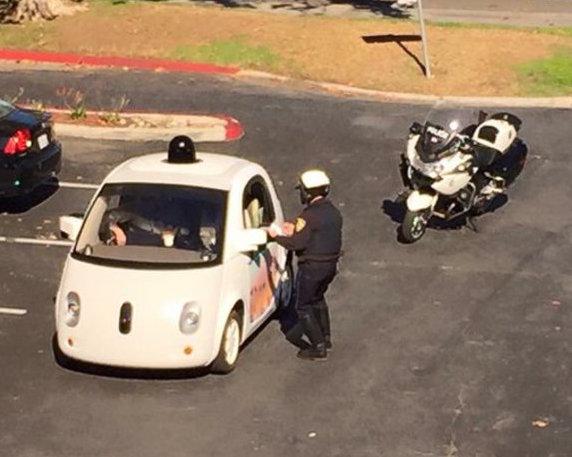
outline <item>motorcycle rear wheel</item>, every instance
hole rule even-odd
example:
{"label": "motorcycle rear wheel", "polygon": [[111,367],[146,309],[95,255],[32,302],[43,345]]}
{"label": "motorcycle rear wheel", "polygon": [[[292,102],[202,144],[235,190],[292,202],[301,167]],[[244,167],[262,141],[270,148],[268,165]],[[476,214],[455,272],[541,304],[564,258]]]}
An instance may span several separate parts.
{"label": "motorcycle rear wheel", "polygon": [[415,242],[421,239],[425,233],[428,220],[424,212],[415,212],[407,210],[402,224],[400,228],[400,234],[404,242],[410,244]]}

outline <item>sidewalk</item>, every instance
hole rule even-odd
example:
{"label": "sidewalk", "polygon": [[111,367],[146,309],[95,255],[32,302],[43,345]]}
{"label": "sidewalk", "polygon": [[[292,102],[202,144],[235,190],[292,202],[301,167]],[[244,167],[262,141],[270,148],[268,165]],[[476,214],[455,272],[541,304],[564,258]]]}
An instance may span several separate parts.
{"label": "sidewalk", "polygon": [[[479,10],[439,9],[424,9],[426,19],[435,22],[461,22],[468,23],[501,24],[519,26],[546,27],[552,26],[559,27],[567,27],[572,26],[572,12],[567,13],[545,12],[527,12]],[[417,17],[415,12],[414,17]]]}
{"label": "sidewalk", "polygon": [[[534,26],[538,27],[551,26],[572,26],[572,0],[566,0],[434,0],[423,0],[424,11],[427,19],[432,21],[447,22],[460,22],[513,25],[518,26]],[[411,9],[412,16],[416,17],[417,9]]]}
{"label": "sidewalk", "polygon": [[[572,0],[490,0],[486,2],[479,0],[423,0],[423,5],[427,20],[438,22],[459,22],[541,27],[558,26],[572,26]],[[394,0],[360,0],[356,1],[308,0],[229,0],[228,4],[235,8],[245,8],[281,14],[308,16],[318,15],[348,18],[375,18],[384,17],[402,19],[417,18],[417,8],[401,10],[393,8]],[[214,4],[214,0],[198,0],[204,4]],[[171,3],[181,3],[177,0],[167,0]]]}

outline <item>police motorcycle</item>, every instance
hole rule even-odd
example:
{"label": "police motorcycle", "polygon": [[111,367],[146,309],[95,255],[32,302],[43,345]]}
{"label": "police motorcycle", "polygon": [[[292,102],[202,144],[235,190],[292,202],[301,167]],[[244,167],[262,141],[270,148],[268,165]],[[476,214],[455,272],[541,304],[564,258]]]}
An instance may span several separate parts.
{"label": "police motorcycle", "polygon": [[404,184],[409,190],[402,194],[406,204],[406,211],[400,229],[402,241],[412,243],[421,239],[431,218],[436,217],[448,222],[465,216],[465,221],[472,224],[472,217],[484,213],[494,199],[503,194],[522,169],[526,155],[526,148],[518,137],[522,121],[513,114],[502,112],[489,116],[481,111],[476,115],[471,111],[454,109],[446,105],[433,108],[423,124],[416,122],[411,125],[406,152],[402,156],[400,170]]}

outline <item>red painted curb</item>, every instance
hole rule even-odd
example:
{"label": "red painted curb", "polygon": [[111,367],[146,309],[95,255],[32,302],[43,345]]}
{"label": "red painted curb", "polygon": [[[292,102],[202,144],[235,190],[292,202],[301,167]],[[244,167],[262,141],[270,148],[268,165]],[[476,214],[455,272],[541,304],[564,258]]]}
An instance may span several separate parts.
{"label": "red painted curb", "polygon": [[226,123],[225,129],[226,135],[226,141],[232,141],[240,139],[244,136],[244,129],[239,121],[229,116],[216,116],[225,119]]}
{"label": "red painted curb", "polygon": [[22,50],[0,49],[0,60],[21,61],[31,61],[35,62],[108,67],[136,69],[159,71],[194,73],[227,74],[235,74],[241,69],[234,67],[227,67],[210,64],[188,62],[182,61],[162,59],[133,58],[114,56],[91,56],[67,53],[63,53],[32,51]]}
{"label": "red painted curb", "polygon": [[[154,112],[145,112],[137,111],[135,112],[127,111],[124,113],[131,115],[152,115],[175,116],[188,116],[209,117],[213,119],[218,119],[225,122],[223,127],[221,124],[223,131],[222,135],[218,141],[224,141],[228,142],[240,140],[245,134],[245,130],[241,123],[234,117],[224,114],[210,114],[202,112],[198,113],[176,113]],[[44,107],[42,110],[48,113],[69,113],[69,110],[51,107]],[[33,105],[23,104],[17,104],[18,107],[26,109],[34,109]],[[86,114],[97,114],[105,111],[96,111],[88,110]],[[78,126],[82,126],[81,124],[77,124]],[[118,127],[116,128],[120,129],[123,127]]]}

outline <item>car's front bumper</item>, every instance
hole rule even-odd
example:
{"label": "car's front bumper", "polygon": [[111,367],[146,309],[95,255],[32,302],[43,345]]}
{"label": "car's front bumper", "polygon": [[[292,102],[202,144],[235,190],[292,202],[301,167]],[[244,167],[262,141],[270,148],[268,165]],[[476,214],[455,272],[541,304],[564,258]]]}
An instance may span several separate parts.
{"label": "car's front bumper", "polygon": [[90,331],[83,331],[79,328],[70,328],[65,324],[61,324],[56,335],[59,348],[67,357],[81,361],[101,365],[129,368],[156,369],[192,368],[208,366],[212,361],[213,348],[214,342],[205,334],[183,335],[177,331],[162,335],[153,328],[149,328],[145,333],[140,335],[134,334],[123,335],[119,333],[98,337]]}
{"label": "car's front bumper", "polygon": [[57,176],[61,169],[62,155],[62,150],[60,142],[54,141],[40,153],[31,154],[13,163],[0,163],[0,196],[7,197],[19,195],[31,191],[49,178]]}

